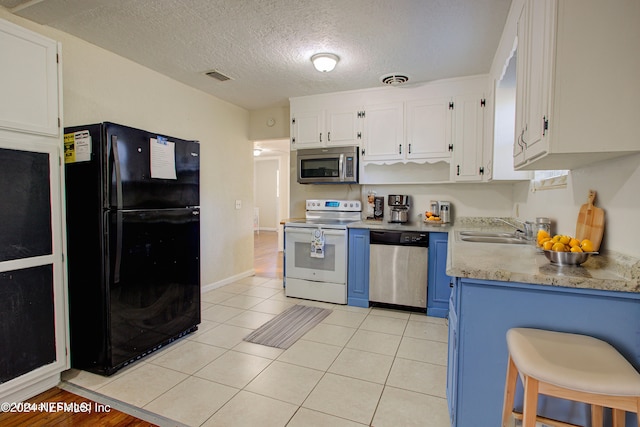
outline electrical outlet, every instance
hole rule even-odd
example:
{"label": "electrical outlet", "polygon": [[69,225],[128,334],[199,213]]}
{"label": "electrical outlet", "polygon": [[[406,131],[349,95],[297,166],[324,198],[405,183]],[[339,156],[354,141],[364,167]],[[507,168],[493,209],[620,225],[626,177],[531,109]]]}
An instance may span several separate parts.
{"label": "electrical outlet", "polygon": [[236,200],[235,203],[235,209],[239,210],[240,208],[241,210],[241,200]]}

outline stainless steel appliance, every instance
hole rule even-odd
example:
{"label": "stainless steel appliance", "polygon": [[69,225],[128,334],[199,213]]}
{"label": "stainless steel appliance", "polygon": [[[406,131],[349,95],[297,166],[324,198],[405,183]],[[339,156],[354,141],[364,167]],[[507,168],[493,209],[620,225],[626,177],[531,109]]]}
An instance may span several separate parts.
{"label": "stainless steel appliance", "polygon": [[362,206],[360,200],[307,200],[305,219],[286,223],[284,230],[285,235],[284,268],[285,294],[292,297],[343,304],[347,304],[347,259],[348,255],[347,226],[350,222],[360,221]]}
{"label": "stainless steel appliance", "polygon": [[428,233],[423,232],[380,230],[370,230],[370,237],[369,300],[373,303],[381,303],[422,309],[426,310],[428,270]]}
{"label": "stainless steel appliance", "polygon": [[394,223],[404,223],[408,222],[409,210],[409,196],[405,195],[388,195],[388,204],[390,208],[390,218],[389,222]]}
{"label": "stainless steel appliance", "polygon": [[186,334],[195,330],[200,322],[199,143],[161,135],[111,123],[102,123],[65,129],[65,145],[76,153],[74,160],[66,163],[66,201],[68,256],[68,289],[72,367],[108,375]]}
{"label": "stainless steel appliance", "polygon": [[303,184],[349,184],[358,182],[358,147],[354,146],[347,147],[336,147],[312,149],[303,149],[297,151],[297,182]]}
{"label": "stainless steel appliance", "polygon": [[450,223],[451,221],[451,203],[448,201],[440,201],[438,202],[439,208],[439,215],[441,219],[442,223]]}

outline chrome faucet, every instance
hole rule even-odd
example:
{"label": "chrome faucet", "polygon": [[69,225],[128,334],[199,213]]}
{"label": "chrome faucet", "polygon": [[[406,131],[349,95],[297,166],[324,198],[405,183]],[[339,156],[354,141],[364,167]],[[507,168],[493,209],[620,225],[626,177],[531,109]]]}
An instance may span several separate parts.
{"label": "chrome faucet", "polygon": [[495,217],[494,219],[498,221],[502,222],[514,228],[515,230],[514,234],[518,237],[526,238],[524,239],[529,240],[533,240],[534,236],[534,223],[530,221],[521,221],[516,219],[513,221],[520,223],[524,227],[520,227],[510,222],[503,219],[504,218]]}

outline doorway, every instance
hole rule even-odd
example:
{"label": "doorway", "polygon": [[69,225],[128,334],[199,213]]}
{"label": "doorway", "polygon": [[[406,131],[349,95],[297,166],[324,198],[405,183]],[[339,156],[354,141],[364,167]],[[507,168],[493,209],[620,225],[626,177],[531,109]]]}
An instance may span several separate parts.
{"label": "doorway", "polygon": [[255,275],[274,278],[283,278],[283,225],[289,214],[289,165],[290,161],[288,140],[275,140],[273,141],[259,141],[254,143],[254,265]]}

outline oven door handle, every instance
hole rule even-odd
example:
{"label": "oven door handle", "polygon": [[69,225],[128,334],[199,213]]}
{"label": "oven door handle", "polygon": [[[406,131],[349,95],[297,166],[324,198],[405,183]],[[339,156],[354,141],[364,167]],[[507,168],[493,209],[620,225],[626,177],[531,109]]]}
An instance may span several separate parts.
{"label": "oven door handle", "polygon": [[284,233],[304,235],[305,236],[314,234],[315,230],[322,229],[325,235],[340,236],[346,236],[346,230],[332,229],[328,229],[320,227],[315,227],[297,228],[287,227]]}

